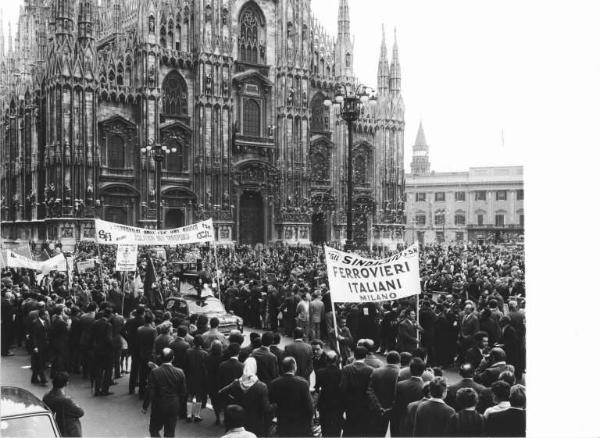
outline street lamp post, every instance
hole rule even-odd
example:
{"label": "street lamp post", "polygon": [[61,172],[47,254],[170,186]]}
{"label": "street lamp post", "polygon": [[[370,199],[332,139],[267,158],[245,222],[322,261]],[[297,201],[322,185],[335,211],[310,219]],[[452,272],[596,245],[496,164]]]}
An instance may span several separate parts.
{"label": "street lamp post", "polygon": [[148,146],[141,148],[142,153],[145,153],[154,158],[155,164],[155,186],[156,208],[156,229],[160,231],[162,222],[161,219],[162,214],[161,207],[161,200],[162,166],[163,161],[169,153],[175,153],[177,148],[169,148],[156,142],[153,140],[149,140]]}
{"label": "street lamp post", "polygon": [[334,101],[327,99],[323,102],[325,106],[330,107],[332,104],[340,107],[340,113],[342,118],[346,121],[348,129],[347,179],[347,229],[345,250],[350,251],[354,249],[353,234],[353,152],[352,148],[353,138],[353,124],[359,118],[362,108],[369,102],[373,103],[376,101],[375,92],[372,88],[362,85],[358,85],[354,90],[351,86],[344,84],[337,84]]}

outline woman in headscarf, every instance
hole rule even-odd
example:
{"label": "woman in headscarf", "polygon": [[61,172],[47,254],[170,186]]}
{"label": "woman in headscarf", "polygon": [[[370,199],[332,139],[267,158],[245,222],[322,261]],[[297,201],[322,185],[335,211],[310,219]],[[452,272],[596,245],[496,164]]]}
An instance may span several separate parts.
{"label": "woman in headscarf", "polygon": [[252,357],[245,359],[243,373],[241,377],[222,389],[219,393],[219,395],[224,407],[231,404],[237,404],[242,406],[246,412],[245,429],[253,433],[258,437],[267,435],[267,425],[270,424],[272,407],[268,399],[268,389],[266,384],[258,379],[257,374],[257,361]]}
{"label": "woman in headscarf", "polygon": [[[221,408],[219,401],[218,393],[220,388],[218,386],[218,368],[223,359],[223,345],[219,340],[215,340],[211,343],[208,356],[206,359],[206,364],[208,388],[208,394],[210,397],[216,419],[216,424],[219,425],[221,424],[220,416]],[[202,400],[202,408],[206,407],[206,400]]]}

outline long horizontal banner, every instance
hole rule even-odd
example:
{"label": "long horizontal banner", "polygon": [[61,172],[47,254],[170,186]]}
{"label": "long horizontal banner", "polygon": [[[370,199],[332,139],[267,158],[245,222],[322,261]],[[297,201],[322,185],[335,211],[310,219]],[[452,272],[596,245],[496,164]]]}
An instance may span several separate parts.
{"label": "long horizontal banner", "polygon": [[55,270],[60,271],[67,271],[67,263],[65,257],[62,253],[55,256],[45,261],[36,261],[18,254],[10,250],[7,250],[6,257],[6,267],[31,269],[33,270],[40,271],[45,275]]}
{"label": "long horizontal banner", "polygon": [[159,245],[194,244],[209,243],[213,243],[215,239],[212,219],[182,227],[168,230],[154,230],[135,227],[104,221],[99,219],[95,219],[95,226],[96,240],[98,244],[110,244]]}
{"label": "long horizontal banner", "polygon": [[374,302],[394,300],[414,295],[421,294],[420,285],[418,245],[414,244],[400,253],[382,260],[367,259],[354,254],[341,251],[325,246],[327,269],[332,302]]}

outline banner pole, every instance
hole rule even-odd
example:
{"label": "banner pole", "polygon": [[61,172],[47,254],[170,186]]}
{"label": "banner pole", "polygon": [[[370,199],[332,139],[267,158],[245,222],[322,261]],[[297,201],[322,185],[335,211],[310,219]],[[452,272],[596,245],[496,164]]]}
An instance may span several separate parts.
{"label": "banner pole", "polygon": [[213,242],[214,256],[216,273],[215,273],[217,292],[219,300],[221,300],[220,282],[219,273],[219,268],[217,254],[217,247],[216,242]]}
{"label": "banner pole", "polygon": [[124,306],[125,292],[125,280],[127,276],[128,272],[124,272],[123,274],[122,272],[123,277],[122,282],[122,297],[121,316],[122,314],[125,318]]}
{"label": "banner pole", "polygon": [[416,312],[417,332],[417,346],[420,347],[421,335],[419,328],[420,327],[419,316],[419,306],[420,302],[419,298],[420,294],[417,294],[416,297]]}
{"label": "banner pole", "polygon": [[[339,343],[337,322],[336,311],[335,303],[332,299],[332,312],[333,320],[335,335],[335,339],[338,355],[342,356],[341,355],[341,351]],[[330,293],[330,298],[331,296],[331,291]]]}
{"label": "banner pole", "polygon": [[103,276],[103,266],[101,250],[100,251],[101,246],[99,244],[97,240],[96,241],[97,248],[98,254],[98,259],[100,267],[100,273],[99,278],[101,282],[102,288],[102,292],[105,293],[105,286]]}

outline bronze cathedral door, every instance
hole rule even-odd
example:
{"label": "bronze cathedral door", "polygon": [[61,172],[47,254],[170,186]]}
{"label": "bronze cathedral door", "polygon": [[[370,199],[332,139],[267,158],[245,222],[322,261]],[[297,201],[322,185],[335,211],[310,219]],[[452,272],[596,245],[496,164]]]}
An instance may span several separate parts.
{"label": "bronze cathedral door", "polygon": [[264,243],[264,212],[262,195],[257,192],[251,192],[245,191],[240,200],[239,221],[239,230],[240,234],[239,239],[240,243],[253,245],[257,243]]}

